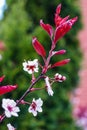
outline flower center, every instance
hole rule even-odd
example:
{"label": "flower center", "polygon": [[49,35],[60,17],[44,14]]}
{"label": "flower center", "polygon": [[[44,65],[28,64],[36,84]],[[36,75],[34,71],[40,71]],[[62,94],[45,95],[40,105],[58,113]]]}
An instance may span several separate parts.
{"label": "flower center", "polygon": [[25,67],[29,70],[30,70],[34,71],[35,65],[30,65],[32,66],[28,65]]}
{"label": "flower center", "polygon": [[36,110],[36,106],[37,106],[35,102],[34,101],[31,105],[32,108],[30,109],[34,109],[34,112]]}
{"label": "flower center", "polygon": [[13,108],[10,106],[7,107],[10,112],[11,112]]}

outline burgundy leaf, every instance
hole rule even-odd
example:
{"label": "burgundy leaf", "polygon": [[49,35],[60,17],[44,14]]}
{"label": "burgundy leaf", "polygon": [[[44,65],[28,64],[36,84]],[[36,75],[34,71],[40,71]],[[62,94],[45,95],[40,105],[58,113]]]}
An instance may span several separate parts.
{"label": "burgundy leaf", "polygon": [[54,43],[55,45],[57,41],[62,37],[71,29],[73,24],[77,21],[77,17],[74,18],[69,20],[57,27],[55,31],[54,38]]}
{"label": "burgundy leaf", "polygon": [[2,95],[6,93],[10,92],[16,89],[17,87],[17,85],[8,85],[4,86],[1,86],[0,89],[0,95]]}
{"label": "burgundy leaf", "polygon": [[44,24],[44,23],[41,19],[40,21],[40,25],[50,36],[51,38],[53,35],[53,30],[51,25],[49,24]]}
{"label": "burgundy leaf", "polygon": [[65,65],[66,64],[71,61],[69,60],[71,59],[67,59],[57,62],[50,67],[52,68]]}
{"label": "burgundy leaf", "polygon": [[55,55],[59,55],[67,53],[66,52],[66,50],[60,50],[58,51],[54,51],[52,52],[52,56]]}
{"label": "burgundy leaf", "polygon": [[44,48],[41,44],[37,39],[36,37],[33,37],[32,42],[33,46],[37,53],[43,57],[47,56],[46,55],[45,49]]}

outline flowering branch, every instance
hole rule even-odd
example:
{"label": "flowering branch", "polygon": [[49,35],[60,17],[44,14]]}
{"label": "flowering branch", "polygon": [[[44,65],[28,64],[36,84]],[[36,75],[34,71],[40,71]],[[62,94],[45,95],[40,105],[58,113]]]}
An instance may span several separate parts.
{"label": "flowering branch", "polygon": [[[42,112],[42,108],[43,102],[41,98],[35,100],[35,98],[33,98],[32,102],[29,102],[24,100],[27,95],[31,92],[38,90],[46,89],[47,92],[49,96],[53,96],[54,93],[52,89],[52,86],[54,82],[62,82],[66,80],[66,77],[58,73],[56,73],[53,77],[49,77],[47,74],[47,71],[53,68],[57,67],[62,66],[70,62],[70,59],[66,59],[59,61],[58,61],[55,63],[51,63],[51,58],[56,55],[61,55],[66,53],[66,50],[61,50],[55,51],[56,45],[59,39],[63,37],[72,27],[75,22],[77,21],[77,17],[70,19],[69,20],[69,16],[67,16],[64,18],[63,19],[60,15],[61,9],[61,4],[59,4],[56,9],[55,18],[54,16],[55,27],[55,31],[53,28],[50,24],[46,24],[42,21],[44,20],[40,20],[40,25],[48,34],[51,40],[51,48],[49,51],[48,56],[46,55],[46,51],[43,45],[39,42],[37,38],[35,37],[32,38],[32,44],[34,48],[38,55],[39,55],[42,57],[44,64],[43,66],[41,63],[37,60],[39,59],[34,59],[32,62],[31,60],[25,61],[23,63],[23,70],[27,72],[27,73],[32,75],[31,82],[30,86],[28,88],[20,98],[19,100],[16,100],[16,102],[12,99],[2,99],[2,108],[4,109],[4,113],[1,115],[0,116],[0,124],[5,118],[9,118],[12,116],[18,117],[18,112],[20,112],[19,104],[29,105],[28,112],[34,114],[32,115],[37,116],[38,112]],[[0,89],[0,95],[2,95],[6,93],[10,92],[17,88],[17,85],[7,85],[5,86],[1,86]],[[45,83],[44,87],[38,88],[34,88],[34,86],[40,79],[42,79],[46,82]],[[39,67],[41,67],[41,74],[36,78],[34,74],[36,71],[36,73],[39,71]],[[8,130],[15,130],[15,128],[9,123],[7,126]],[[4,80],[4,76],[1,76],[0,79],[0,83]]]}

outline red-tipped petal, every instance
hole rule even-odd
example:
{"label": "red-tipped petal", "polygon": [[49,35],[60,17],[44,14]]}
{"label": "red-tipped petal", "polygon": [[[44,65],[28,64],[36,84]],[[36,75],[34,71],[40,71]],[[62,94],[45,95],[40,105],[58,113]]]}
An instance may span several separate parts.
{"label": "red-tipped petal", "polygon": [[1,76],[3,77],[0,77],[0,82],[2,82],[4,80],[5,76]]}
{"label": "red-tipped petal", "polygon": [[2,95],[6,93],[10,92],[16,89],[17,87],[17,85],[8,85],[4,86],[1,86],[0,89],[0,95]]}
{"label": "red-tipped petal", "polygon": [[44,24],[43,20],[40,20],[40,25],[50,36],[51,38],[53,35],[53,30],[51,25],[49,24]]}
{"label": "red-tipped petal", "polygon": [[58,51],[54,51],[53,50],[52,55],[61,55],[66,53],[66,50],[60,50]]}
{"label": "red-tipped petal", "polygon": [[47,56],[46,55],[45,49],[44,48],[41,44],[37,39],[36,37],[33,37],[32,42],[33,46],[37,53],[43,57]]}
{"label": "red-tipped petal", "polygon": [[59,14],[60,14],[61,10],[61,4],[59,4],[56,9],[56,13]]}
{"label": "red-tipped petal", "polygon": [[55,45],[57,41],[62,37],[71,29],[73,24],[77,21],[77,17],[74,18],[69,20],[57,27],[55,31],[54,38],[54,43]]}
{"label": "red-tipped petal", "polygon": [[67,59],[57,62],[50,67],[52,68],[65,65],[66,64],[71,61],[69,60],[71,59]]}

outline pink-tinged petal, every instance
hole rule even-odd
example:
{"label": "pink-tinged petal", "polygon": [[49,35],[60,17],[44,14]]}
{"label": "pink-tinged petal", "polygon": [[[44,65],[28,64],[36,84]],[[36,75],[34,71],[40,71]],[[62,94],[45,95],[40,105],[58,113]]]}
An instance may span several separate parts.
{"label": "pink-tinged petal", "polygon": [[4,80],[5,76],[3,75],[4,76],[0,77],[0,82],[2,82]]}
{"label": "pink-tinged petal", "polygon": [[37,53],[43,57],[47,56],[46,55],[45,49],[44,48],[41,44],[37,39],[36,37],[33,37],[32,42],[33,46]]}
{"label": "pink-tinged petal", "polygon": [[69,20],[57,27],[54,34],[54,43],[55,45],[57,41],[62,37],[71,29],[73,24],[77,21],[77,17],[74,18]]}
{"label": "pink-tinged petal", "polygon": [[49,24],[44,24],[43,20],[40,20],[40,25],[50,36],[51,38],[53,35],[53,30],[51,25]]}
{"label": "pink-tinged petal", "polygon": [[60,14],[61,10],[61,4],[59,4],[56,9],[56,14]]}
{"label": "pink-tinged petal", "polygon": [[0,89],[0,95],[2,95],[6,93],[10,92],[16,89],[17,87],[17,85],[8,85],[4,86],[1,86]]}
{"label": "pink-tinged petal", "polygon": [[66,64],[71,61],[69,60],[71,59],[67,59],[57,62],[50,67],[52,68],[65,65]]}
{"label": "pink-tinged petal", "polygon": [[66,52],[66,50],[61,50],[57,51],[54,51],[52,52],[52,56],[57,55],[65,54]]}

